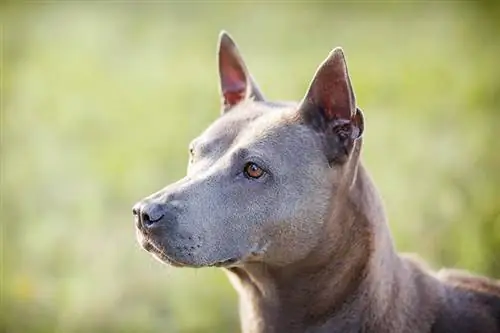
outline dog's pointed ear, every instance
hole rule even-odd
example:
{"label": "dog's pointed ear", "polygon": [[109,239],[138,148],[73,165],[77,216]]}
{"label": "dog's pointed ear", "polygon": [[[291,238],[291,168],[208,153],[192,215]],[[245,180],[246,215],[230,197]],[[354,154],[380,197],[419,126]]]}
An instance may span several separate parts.
{"label": "dog's pointed ear", "polygon": [[222,113],[227,112],[230,108],[244,100],[250,98],[257,100],[264,100],[263,96],[255,82],[249,73],[247,68],[235,43],[226,31],[221,31],[219,35],[218,52],[218,62],[220,81],[220,91],[222,99]]}
{"label": "dog's pointed ear", "polygon": [[347,150],[351,147],[353,142],[361,136],[364,128],[362,111],[356,107],[355,95],[351,83],[343,50],[339,47],[334,49],[318,68],[311,82],[307,92],[300,105],[299,110],[304,120],[318,130],[326,134],[327,139],[341,144]]}

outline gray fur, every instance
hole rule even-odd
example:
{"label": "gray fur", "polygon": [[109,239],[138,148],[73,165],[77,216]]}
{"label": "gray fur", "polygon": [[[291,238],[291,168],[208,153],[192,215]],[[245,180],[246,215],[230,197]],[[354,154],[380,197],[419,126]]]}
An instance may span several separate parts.
{"label": "gray fur", "polygon": [[[386,221],[381,199],[360,160],[364,124],[362,112],[357,107],[342,49],[335,49],[320,67],[301,103],[270,102],[264,100],[233,41],[223,32],[219,44],[219,72],[221,77],[222,115],[191,143],[192,154],[185,177],[134,205],[138,238],[143,247],[163,262],[173,265],[195,267],[222,266],[240,295],[242,327],[245,333],[298,332],[399,332],[435,333],[448,332],[500,332],[500,285],[497,281],[445,270],[434,275],[413,259],[396,253]],[[243,170],[247,162],[255,162],[267,172],[257,180],[246,177]]]}

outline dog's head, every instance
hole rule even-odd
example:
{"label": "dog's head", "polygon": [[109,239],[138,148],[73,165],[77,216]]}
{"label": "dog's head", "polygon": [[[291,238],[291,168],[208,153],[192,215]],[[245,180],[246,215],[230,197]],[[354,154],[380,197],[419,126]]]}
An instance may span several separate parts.
{"label": "dog's head", "polygon": [[285,265],[304,258],[318,243],[331,213],[332,196],[341,195],[340,184],[348,169],[356,167],[357,159],[352,164],[352,153],[363,131],[363,116],[356,104],[342,49],[336,47],[318,68],[301,103],[267,102],[249,73],[235,44],[226,32],[220,34],[218,49],[218,58],[222,101],[221,116],[189,145],[190,156],[187,176],[138,202],[133,208],[139,241],[145,249],[162,261],[177,266],[231,266],[253,261],[279,265]]}

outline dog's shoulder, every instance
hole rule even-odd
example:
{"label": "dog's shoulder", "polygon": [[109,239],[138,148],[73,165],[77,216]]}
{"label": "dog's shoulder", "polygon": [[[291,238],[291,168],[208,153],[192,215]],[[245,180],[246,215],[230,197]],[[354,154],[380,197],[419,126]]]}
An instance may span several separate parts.
{"label": "dog's shoulder", "polygon": [[432,327],[431,333],[446,333],[450,332],[459,333],[463,332],[494,333],[500,333],[500,282],[480,276],[477,276],[464,271],[446,269],[438,272],[436,276],[444,286],[446,291],[445,296],[444,303],[436,315],[436,319]]}
{"label": "dog's shoulder", "polygon": [[478,293],[490,294],[500,298],[500,281],[477,275],[471,273],[463,270],[451,269],[443,269],[438,271],[436,275],[439,280],[446,284],[454,287],[460,289]]}

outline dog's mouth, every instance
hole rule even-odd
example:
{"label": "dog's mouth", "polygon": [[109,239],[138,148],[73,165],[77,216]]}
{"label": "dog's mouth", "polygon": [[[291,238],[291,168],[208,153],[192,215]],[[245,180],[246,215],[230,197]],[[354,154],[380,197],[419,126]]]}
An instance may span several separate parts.
{"label": "dog's mouth", "polygon": [[142,243],[142,247],[163,263],[176,267],[202,268],[205,267],[231,268],[241,266],[246,260],[239,258],[231,258],[210,263],[199,264],[189,263],[184,263],[177,260],[166,254],[160,247],[150,240],[144,240]]}
{"label": "dog's mouth", "polygon": [[193,268],[212,267],[216,267],[227,268],[237,266],[240,262],[240,260],[236,258],[232,258],[208,264],[194,264],[182,263],[176,260],[169,256],[160,248],[150,241],[146,241],[143,245],[144,249],[155,256],[161,261],[165,263],[174,267],[188,267]]}
{"label": "dog's mouth", "polygon": [[257,247],[247,255],[240,258],[231,258],[226,260],[222,260],[208,266],[218,267],[225,268],[233,268],[241,266],[245,263],[257,262],[261,262],[264,256],[265,252],[267,248],[267,243],[265,246],[261,246],[257,248]]}
{"label": "dog's mouth", "polygon": [[252,251],[246,255],[222,258],[217,260],[213,260],[207,261],[200,258],[197,261],[193,255],[195,253],[188,253],[185,255],[181,255],[174,253],[172,253],[161,244],[161,241],[156,240],[153,236],[141,230],[137,229],[137,238],[142,248],[162,263],[175,267],[182,267],[197,268],[208,267],[231,268],[237,267],[249,262],[254,262],[258,261],[262,258],[265,248],[266,247],[254,247]]}
{"label": "dog's mouth", "polygon": [[175,267],[185,267],[189,265],[187,265],[176,260],[169,256],[162,250],[160,246],[156,245],[153,241],[146,239],[144,239],[141,243],[143,244],[141,244],[144,249],[145,250],[150,253],[155,257],[162,262]]}
{"label": "dog's mouth", "polygon": [[162,246],[155,243],[155,241],[142,235],[141,236],[140,243],[144,250],[153,255],[155,258],[164,263],[170,265],[174,267],[188,267],[192,268],[213,267],[228,268],[232,267],[237,266],[241,264],[241,260],[237,258],[231,258],[210,263],[199,264],[182,262],[174,258],[166,253]]}
{"label": "dog's mouth", "polygon": [[241,260],[236,258],[231,258],[225,260],[219,261],[215,263],[208,265],[209,267],[213,267],[228,268],[237,266],[241,265]]}

